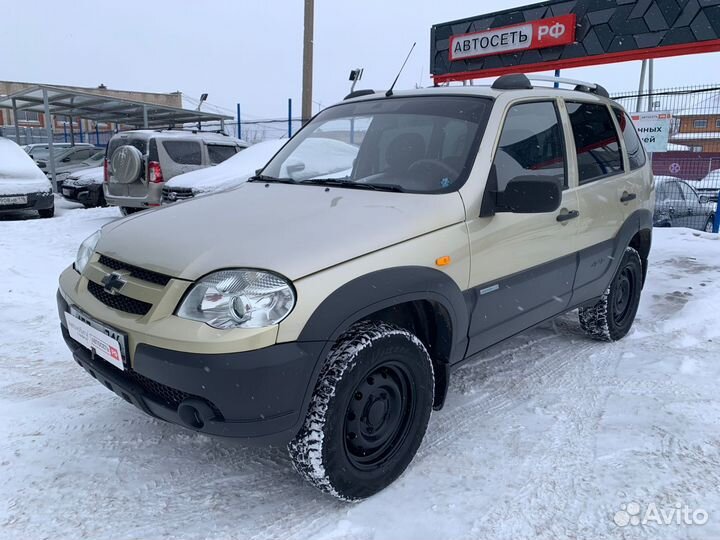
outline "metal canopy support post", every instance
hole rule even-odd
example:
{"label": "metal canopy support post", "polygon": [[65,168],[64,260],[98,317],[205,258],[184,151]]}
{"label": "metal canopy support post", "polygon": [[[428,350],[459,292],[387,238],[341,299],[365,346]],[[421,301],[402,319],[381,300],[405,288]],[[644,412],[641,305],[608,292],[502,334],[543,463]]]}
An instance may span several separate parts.
{"label": "metal canopy support post", "polygon": [[57,184],[55,168],[55,157],[53,139],[53,135],[50,110],[47,89],[43,89],[43,98],[45,119],[45,123],[49,154],[48,159],[51,177],[52,188],[54,193],[57,193]]}
{"label": "metal canopy support post", "polygon": [[647,64],[647,60],[642,60],[640,79],[639,84],[638,91],[638,95],[636,104],[636,108],[635,112],[640,112],[642,103],[642,94],[644,90],[645,83],[645,79]]}
{"label": "metal canopy support post", "polygon": [[237,137],[238,139],[242,139],[241,132],[241,107],[240,103],[237,103]]}
{"label": "metal canopy support post", "polygon": [[[556,78],[560,78],[561,74],[561,70],[560,69],[556,69],[554,73],[554,75]],[[554,88],[559,88],[559,82],[555,82],[554,84]]]}
{"label": "metal canopy support post", "polygon": [[288,98],[288,137],[291,138],[292,136],[292,98]]}
{"label": "metal canopy support post", "polygon": [[143,106],[143,126],[146,130],[148,127],[148,113],[147,106]]}
{"label": "metal canopy support post", "polygon": [[15,141],[19,146],[20,142],[20,138],[19,140],[20,135],[17,115],[17,106],[16,101],[14,98],[12,101],[13,120],[15,131]]}
{"label": "metal canopy support post", "polygon": [[652,112],[653,108],[653,103],[654,81],[654,60],[649,58],[648,63],[648,105],[647,110]]}
{"label": "metal canopy support post", "polygon": [[75,147],[75,139],[74,126],[73,124],[74,120],[72,116],[70,116],[69,118],[68,116],[70,128],[71,144],[71,146]]}

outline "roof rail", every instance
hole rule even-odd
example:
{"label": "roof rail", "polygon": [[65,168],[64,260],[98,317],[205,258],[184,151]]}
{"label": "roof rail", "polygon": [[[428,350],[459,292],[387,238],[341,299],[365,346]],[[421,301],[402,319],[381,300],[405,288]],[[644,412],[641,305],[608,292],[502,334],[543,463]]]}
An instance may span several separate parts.
{"label": "roof rail", "polygon": [[492,88],[501,90],[522,89],[533,89],[531,81],[537,81],[550,82],[558,84],[566,84],[574,86],[575,91],[591,93],[598,95],[602,97],[609,98],[609,94],[605,88],[598,84],[572,79],[559,77],[540,75],[510,74],[501,76],[493,83]]}
{"label": "roof rail", "polygon": [[602,97],[609,98],[609,94],[605,88],[599,84],[573,79],[560,77],[539,75],[530,75],[528,79],[539,81],[550,82],[560,84],[566,84],[575,86],[574,90],[582,92],[593,93]]}
{"label": "roof rail", "polygon": [[344,97],[344,100],[352,99],[358,97],[374,94],[375,92],[374,90],[370,89],[359,89],[361,90],[356,90],[350,93]]}

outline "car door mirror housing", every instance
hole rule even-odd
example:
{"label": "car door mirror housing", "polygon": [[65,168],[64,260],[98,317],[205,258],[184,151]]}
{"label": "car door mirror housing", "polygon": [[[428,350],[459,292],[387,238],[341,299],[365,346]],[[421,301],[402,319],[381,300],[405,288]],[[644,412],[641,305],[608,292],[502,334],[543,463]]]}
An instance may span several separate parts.
{"label": "car door mirror housing", "polygon": [[700,204],[708,204],[710,201],[708,197],[704,195],[700,195],[702,196],[699,196],[699,200]]}
{"label": "car door mirror housing", "polygon": [[553,212],[559,208],[562,200],[562,191],[560,183],[555,179],[532,176],[519,176],[510,181],[503,192],[498,193],[496,212],[529,213],[548,213]]}

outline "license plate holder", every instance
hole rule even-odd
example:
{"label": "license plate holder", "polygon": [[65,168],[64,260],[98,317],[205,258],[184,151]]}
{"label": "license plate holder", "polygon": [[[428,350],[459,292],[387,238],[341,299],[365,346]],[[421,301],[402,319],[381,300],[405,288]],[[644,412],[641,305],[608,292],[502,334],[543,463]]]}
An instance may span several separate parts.
{"label": "license plate holder", "polygon": [[70,336],[92,352],[93,357],[98,356],[120,370],[126,370],[128,363],[127,348],[127,335],[111,327],[92,318],[74,306],[70,306],[70,312],[65,314]]}
{"label": "license plate holder", "polygon": [[27,204],[27,196],[13,196],[11,197],[0,197],[0,206],[4,205],[5,206],[18,205],[23,204]]}

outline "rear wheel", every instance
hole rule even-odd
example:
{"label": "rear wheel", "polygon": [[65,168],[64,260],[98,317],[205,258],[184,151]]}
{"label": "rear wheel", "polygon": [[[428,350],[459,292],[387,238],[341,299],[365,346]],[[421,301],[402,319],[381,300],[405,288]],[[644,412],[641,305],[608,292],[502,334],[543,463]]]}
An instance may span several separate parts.
{"label": "rear wheel", "polygon": [[431,360],[424,346],[416,336],[396,326],[375,322],[362,322],[353,326],[338,340],[320,374],[303,427],[287,448],[297,471],[314,486],[343,500],[356,500],[368,497],[382,490],[402,474],[414,457],[426,430],[433,404],[433,372]]}
{"label": "rear wheel", "polygon": [[580,324],[586,334],[596,339],[606,341],[615,341],[621,339],[629,332],[637,312],[642,286],[642,263],[638,252],[633,248],[627,247],[624,253],[619,267],[612,282],[599,301],[592,307],[579,309],[579,316]]}
{"label": "rear wheel", "polygon": [[123,216],[127,216],[135,213],[142,210],[141,208],[127,207],[120,207],[120,211]]}

